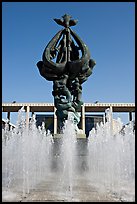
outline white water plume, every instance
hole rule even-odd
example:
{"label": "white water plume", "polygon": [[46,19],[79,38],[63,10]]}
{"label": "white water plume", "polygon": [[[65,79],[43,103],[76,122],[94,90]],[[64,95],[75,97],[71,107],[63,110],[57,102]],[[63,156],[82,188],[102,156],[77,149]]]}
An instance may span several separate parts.
{"label": "white water plume", "polygon": [[126,188],[127,190],[130,185],[134,190],[135,184],[135,134],[134,125],[132,121],[127,125],[122,132],[120,128],[124,124],[118,118],[113,125],[112,120],[108,120],[105,124],[102,123],[95,128],[93,128],[90,132],[88,140],[89,160],[89,172],[91,180],[101,186],[106,190],[119,193],[119,197],[121,195],[122,189]]}
{"label": "white water plume", "polygon": [[[133,120],[122,129],[123,125],[120,119],[114,120],[111,110],[107,110],[107,121],[99,124],[91,130],[88,138],[82,139],[78,139],[75,125],[73,122],[73,115],[71,112],[68,118],[65,122],[63,129],[63,133],[61,137],[56,139],[51,135],[49,131],[46,131],[44,122],[37,129],[36,124],[35,114],[31,119],[27,127],[26,125],[25,118],[25,109],[22,107],[18,114],[18,119],[16,128],[9,130],[8,120],[5,126],[5,128],[2,132],[2,175],[3,199],[7,199],[9,201],[15,200],[16,195],[20,194],[24,197],[34,191],[40,190],[41,186],[44,185],[44,192],[46,188],[49,196],[49,192],[54,198],[56,190],[59,198],[65,201],[78,201],[84,199],[83,191],[88,194],[89,189],[99,189],[100,195],[100,198],[103,191],[105,195],[114,195],[117,199],[125,201],[135,201],[135,133]],[[80,191],[82,188],[87,190]]]}
{"label": "white water plume", "polygon": [[7,131],[7,129],[3,130],[2,158],[3,185],[4,188],[9,189],[13,188],[14,190],[15,185],[18,186],[18,191],[25,193],[29,193],[30,189],[35,188],[36,184],[40,182],[43,178],[47,177],[45,176],[45,169],[48,174],[49,169],[50,157],[50,152],[53,139],[51,135],[45,133],[47,131],[42,128],[37,129],[36,124],[35,116],[33,116],[29,124],[28,128],[26,127],[24,115],[24,109],[21,109],[18,116],[17,127],[11,131]]}

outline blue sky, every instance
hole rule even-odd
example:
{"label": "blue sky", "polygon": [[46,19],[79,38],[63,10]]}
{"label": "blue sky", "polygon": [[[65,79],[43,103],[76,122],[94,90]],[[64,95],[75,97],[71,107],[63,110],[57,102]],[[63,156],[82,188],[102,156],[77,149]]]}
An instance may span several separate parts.
{"label": "blue sky", "polygon": [[131,103],[135,101],[135,2],[3,2],[2,5],[2,102],[10,102],[14,101],[21,102],[53,102],[52,89],[52,82],[48,81],[41,77],[37,68],[36,63],[41,59],[44,49],[53,36],[62,28],[54,22],[53,18],[59,18],[66,13],[70,14],[73,19],[78,19],[78,24],[72,28],[81,38],[89,48],[92,58],[96,61],[96,65],[93,70],[93,73],[83,85],[83,89],[82,98],[83,102],[94,102],[96,101],[108,103]]}

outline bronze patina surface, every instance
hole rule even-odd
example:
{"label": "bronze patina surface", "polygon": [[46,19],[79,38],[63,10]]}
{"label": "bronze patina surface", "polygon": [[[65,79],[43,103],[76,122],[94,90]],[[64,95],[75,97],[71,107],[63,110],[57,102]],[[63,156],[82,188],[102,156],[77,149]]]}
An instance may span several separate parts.
{"label": "bronze patina surface", "polygon": [[63,123],[68,117],[68,112],[74,112],[74,121],[77,125],[80,121],[80,117],[77,111],[83,103],[81,99],[82,93],[82,83],[84,83],[92,73],[92,70],[95,65],[96,64],[94,60],[90,58],[90,53],[88,48],[78,35],[69,27],[76,25],[78,21],[71,19],[71,15],[66,14],[60,19],[53,19],[58,24],[64,26],[64,29],[60,30],[51,40],[46,47],[43,53],[42,60],[37,63],[38,68],[40,73],[46,80],[53,81],[53,89],[52,93],[54,97],[54,104],[57,109],[56,114],[60,123],[60,127],[62,127]]}

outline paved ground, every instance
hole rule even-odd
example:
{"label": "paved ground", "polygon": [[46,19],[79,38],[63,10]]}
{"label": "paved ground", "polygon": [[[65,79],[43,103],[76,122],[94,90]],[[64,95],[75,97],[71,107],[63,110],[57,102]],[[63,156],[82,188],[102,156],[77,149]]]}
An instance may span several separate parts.
{"label": "paved ground", "polygon": [[[61,166],[60,161],[58,157],[53,157],[51,161],[51,168],[50,173],[44,172],[45,178],[42,177],[42,181],[40,182],[27,193],[22,194],[23,181],[19,180],[14,183],[8,190],[3,185],[2,194],[2,201],[5,202],[135,202],[135,187],[133,181],[124,183],[118,187],[115,188],[107,184],[102,183],[101,179],[106,182],[103,176],[104,174],[101,177],[101,173],[99,171],[100,179],[96,179],[96,174],[95,176],[96,171],[88,174],[88,161],[86,156],[87,154],[87,150],[86,139],[84,142],[79,139],[78,152],[79,152],[77,162],[77,170],[75,174],[74,172],[73,178],[68,178],[68,167],[64,170],[67,174],[62,176],[62,170],[63,166]],[[53,153],[58,155],[59,145],[57,141],[54,146],[54,151]],[[6,176],[3,172],[3,181]]]}
{"label": "paved ground", "polygon": [[79,176],[73,184],[72,192],[71,190],[69,186],[69,185],[59,182],[59,178],[55,175],[51,175],[47,180],[40,183],[34,188],[36,189],[31,189],[29,193],[27,194],[22,195],[22,193],[18,190],[17,186],[12,188],[12,189],[7,192],[3,187],[2,200],[4,202],[14,202],[12,201],[19,202],[125,202],[129,201],[133,202],[135,198],[134,199],[134,194],[131,188],[127,189],[129,190],[123,188],[123,191],[120,190],[114,191],[107,190],[100,184],[97,185],[96,183],[92,182],[83,176]]}

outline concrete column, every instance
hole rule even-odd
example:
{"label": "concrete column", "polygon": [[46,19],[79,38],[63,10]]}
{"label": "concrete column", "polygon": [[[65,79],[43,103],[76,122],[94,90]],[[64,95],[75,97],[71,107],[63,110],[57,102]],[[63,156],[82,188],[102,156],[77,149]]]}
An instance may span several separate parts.
{"label": "concrete column", "polygon": [[110,119],[112,122],[113,118],[113,110],[111,105],[110,107]]}
{"label": "concrete column", "polygon": [[33,116],[34,112],[33,113],[32,111],[31,116]]}
{"label": "concrete column", "polygon": [[104,123],[108,122],[107,121],[106,113],[105,111],[104,120],[105,122]]}
{"label": "concrete column", "polygon": [[132,121],[132,112],[129,112],[129,121]]}
{"label": "concrete column", "polygon": [[27,128],[29,124],[29,117],[30,107],[31,106],[27,105],[26,118],[26,124]]}
{"label": "concrete column", "polygon": [[111,105],[110,108],[110,118],[111,130],[113,134],[113,110]]}
{"label": "concrete column", "polygon": [[[10,122],[10,112],[7,112],[7,117],[8,121],[7,124],[11,123]],[[10,129],[10,124],[9,126],[9,131]]]}
{"label": "concrete column", "polygon": [[31,119],[33,117],[34,113],[35,112],[31,112]]}
{"label": "concrete column", "polygon": [[57,134],[57,120],[56,111],[56,107],[54,107],[54,135]]}
{"label": "concrete column", "polygon": [[113,110],[112,111],[112,106],[111,106],[105,110],[105,121],[107,122],[109,122],[107,121],[112,122],[113,118],[112,112]]}
{"label": "concrete column", "polygon": [[103,116],[103,122],[105,125],[106,121],[106,112]]}
{"label": "concrete column", "polygon": [[10,112],[7,112],[7,118],[10,122]]}
{"label": "concrete column", "polygon": [[81,112],[82,126],[83,134],[85,134],[85,108],[84,103],[81,108],[82,108]]}

